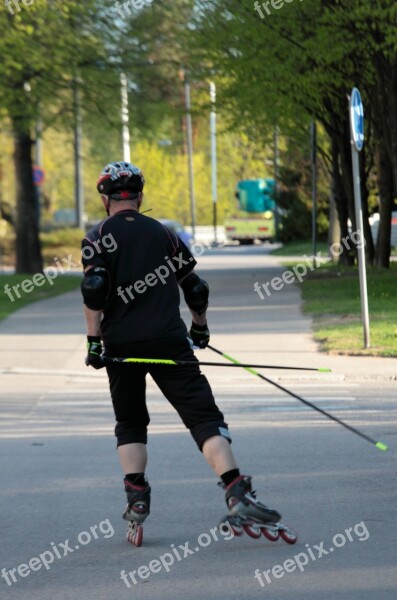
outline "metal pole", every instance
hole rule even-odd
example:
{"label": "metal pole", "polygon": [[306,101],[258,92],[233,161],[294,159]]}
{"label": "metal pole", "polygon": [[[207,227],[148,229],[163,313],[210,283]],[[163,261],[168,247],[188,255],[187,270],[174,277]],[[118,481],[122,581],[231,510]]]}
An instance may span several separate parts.
{"label": "metal pole", "polygon": [[212,183],[213,218],[214,238],[214,245],[217,245],[217,139],[216,106],[216,87],[214,82],[210,82],[210,97],[211,103],[210,124],[211,146]]}
{"label": "metal pole", "polygon": [[82,82],[75,77],[73,84],[74,125],[74,155],[75,177],[75,200],[76,222],[76,227],[80,229],[84,229],[84,220],[83,216],[84,210],[83,170],[82,143],[82,126],[81,105],[80,92],[77,86]]}
{"label": "metal pole", "polygon": [[127,78],[125,73],[120,73],[121,95],[121,111],[122,133],[122,142],[123,160],[126,162],[131,162],[130,143],[129,120],[128,97],[128,85]]}
{"label": "metal pole", "polygon": [[193,150],[193,137],[192,130],[191,107],[190,85],[187,71],[185,74],[185,93],[186,115],[187,140],[188,152],[189,185],[191,216],[191,222],[193,241],[196,239],[196,227],[195,204],[194,177]]}
{"label": "metal pole", "polygon": [[361,197],[361,188],[359,164],[359,153],[354,144],[352,144],[352,154],[353,174],[356,224],[361,242],[357,246],[359,273],[360,285],[361,305],[364,339],[364,348],[370,348],[370,334],[369,315],[366,270],[366,262],[364,240],[364,236],[363,219]]}
{"label": "metal pole", "polygon": [[279,224],[278,201],[278,175],[279,153],[279,130],[277,125],[274,130],[274,176],[275,184],[274,188],[275,204],[275,239],[278,240],[279,234]]}
{"label": "metal pole", "polygon": [[317,254],[317,230],[316,226],[317,212],[317,131],[316,122],[313,120],[311,123],[311,153],[312,175],[312,244],[313,266],[315,269],[317,266],[316,256]]}
{"label": "metal pole", "polygon": [[364,341],[364,348],[370,348],[370,333],[366,270],[365,243],[363,223],[359,156],[359,152],[362,150],[364,142],[364,111],[359,90],[353,87],[349,102],[350,131],[351,135],[352,157],[353,181],[355,206],[356,226],[360,241],[357,245],[357,251],[359,271],[362,321],[363,325]]}

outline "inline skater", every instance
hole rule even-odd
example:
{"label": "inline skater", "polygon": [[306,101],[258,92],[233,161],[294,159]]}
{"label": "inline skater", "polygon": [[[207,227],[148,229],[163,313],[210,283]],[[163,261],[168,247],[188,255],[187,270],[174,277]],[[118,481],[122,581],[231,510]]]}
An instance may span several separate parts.
{"label": "inline skater", "polygon": [[142,524],[150,512],[150,487],[145,474],[147,459],[147,427],[150,421],[145,398],[145,378],[148,373],[178,413],[208,463],[220,478],[230,513],[245,518],[252,518],[262,523],[279,522],[280,514],[259,502],[252,490],[250,477],[241,475],[230,447],[231,437],[223,416],[216,404],[209,383],[198,366],[180,366],[172,368],[163,365],[147,364],[127,365],[107,362],[105,357],[126,357],[165,358],[198,362],[193,352],[186,327],[180,315],[180,286],[192,316],[189,336],[196,347],[205,349],[210,339],[206,313],[208,305],[209,287],[195,272],[196,261],[189,250],[178,237],[157,221],[140,213],[143,200],[144,177],[140,169],[131,163],[121,161],[108,164],[99,176],[97,187],[108,217],[88,232],[82,242],[83,281],[81,286],[87,330],[87,349],[86,364],[96,369],[106,366],[116,421],[115,432],[120,463],[123,470],[127,504],[123,517],[129,522],[129,541],[138,546],[142,541]]}

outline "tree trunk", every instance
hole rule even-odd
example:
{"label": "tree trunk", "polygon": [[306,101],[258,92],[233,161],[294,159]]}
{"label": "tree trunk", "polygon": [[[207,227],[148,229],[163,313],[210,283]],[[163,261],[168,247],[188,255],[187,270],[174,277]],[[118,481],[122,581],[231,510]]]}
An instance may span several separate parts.
{"label": "tree trunk", "polygon": [[363,234],[366,242],[365,249],[366,260],[368,264],[372,266],[374,264],[375,256],[375,249],[371,227],[369,223],[369,215],[368,200],[369,194],[367,182],[366,161],[367,154],[365,148],[360,152],[360,170],[361,192],[362,209],[363,219]]}
{"label": "tree trunk", "polygon": [[396,139],[397,133],[397,61],[391,62],[387,61],[381,53],[374,55],[374,62],[376,77],[376,83],[373,92],[377,99],[373,104],[374,117],[377,131],[375,153],[379,193],[379,212],[380,218],[377,238],[375,262],[377,266],[388,268],[390,264],[391,240],[391,213],[393,209],[394,197],[397,191],[397,143]]}
{"label": "tree trunk", "polygon": [[[355,211],[355,203],[353,181],[353,175],[351,151],[350,130],[348,120],[346,120],[343,136],[339,136],[339,147],[341,159],[341,167],[343,184],[347,198],[348,213],[352,226],[352,232],[357,231],[358,227],[356,222]],[[372,264],[374,259],[374,247],[371,230],[368,219],[369,215],[368,204],[368,193],[365,168],[365,153],[363,149],[360,158],[361,199],[362,203],[363,225],[363,235],[366,243],[365,246],[366,257],[369,264]],[[355,256],[357,254],[356,249],[354,249]]]}
{"label": "tree trunk", "polygon": [[338,244],[341,239],[340,227],[335,199],[334,184],[333,178],[331,182],[331,187],[329,201],[330,204],[329,209],[329,223],[328,240],[329,253],[330,257],[334,263],[337,263],[339,258],[338,253],[334,251],[334,244]]}
{"label": "tree trunk", "polygon": [[14,162],[16,175],[17,197],[16,240],[16,272],[33,274],[42,271],[43,267],[39,237],[38,216],[37,195],[33,180],[32,147],[33,141],[29,132],[23,131],[18,127],[19,123],[14,123]]}
{"label": "tree trunk", "polygon": [[[340,241],[348,237],[348,203],[341,175],[339,162],[340,154],[337,140],[335,135],[331,135],[332,168],[332,195],[336,206],[340,229]],[[339,258],[339,263],[347,265],[354,265],[354,256],[350,253],[345,245],[341,242],[341,249],[342,251]]]}
{"label": "tree trunk", "polygon": [[397,186],[397,58],[395,58],[391,68],[391,76],[386,88],[388,95],[388,105],[385,109],[389,121],[387,126],[391,141],[391,162],[394,178],[394,185]]}
{"label": "tree trunk", "polygon": [[351,157],[350,134],[347,128],[348,122],[346,119],[344,130],[337,138],[339,146],[340,162],[340,170],[347,202],[347,212],[351,222],[352,230],[356,232],[356,222],[354,204],[354,191],[353,184],[352,161]]}
{"label": "tree trunk", "polygon": [[387,151],[385,147],[382,143],[378,143],[376,147],[376,161],[378,174],[379,194],[379,211],[380,217],[379,224],[376,247],[376,266],[387,268],[390,266],[391,240],[391,219],[394,200],[393,187],[393,174],[392,165]]}

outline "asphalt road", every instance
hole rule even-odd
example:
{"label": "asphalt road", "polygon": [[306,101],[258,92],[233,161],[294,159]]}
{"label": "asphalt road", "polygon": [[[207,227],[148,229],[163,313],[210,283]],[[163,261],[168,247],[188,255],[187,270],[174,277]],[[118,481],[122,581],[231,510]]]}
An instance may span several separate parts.
{"label": "asphalt road", "polygon": [[[205,368],[218,402],[232,430],[234,448],[243,472],[253,475],[258,497],[281,512],[285,521],[300,533],[297,545],[216,534],[214,528],[226,512],[222,492],[185,429],[152,383],[147,386],[151,416],[148,474],[153,492],[152,512],[144,527],[144,545],[137,550],[125,541],[125,523],[121,518],[125,500],[113,436],[113,417],[104,374],[80,366],[85,350],[79,293],[71,293],[63,301],[52,300],[28,307],[0,327],[1,346],[0,447],[2,456],[0,498],[1,513],[0,582],[1,598],[41,600],[140,598],[159,600],[178,599],[270,598],[278,600],[394,600],[397,587],[396,558],[396,489],[395,450],[397,430],[396,382],[345,376],[343,364],[352,371],[347,359],[340,359],[333,374],[316,375],[269,371],[283,385],[392,447],[389,453],[379,452],[371,445],[246,372],[237,369]],[[265,258],[263,248],[234,248],[205,254],[199,263],[213,290],[210,317],[213,344],[244,360],[325,366],[330,359],[318,353],[310,338],[310,322],[300,315],[298,291],[291,285],[263,304],[251,287],[255,280],[263,281],[278,274],[280,269]],[[219,359],[208,350],[198,355],[208,360]]]}

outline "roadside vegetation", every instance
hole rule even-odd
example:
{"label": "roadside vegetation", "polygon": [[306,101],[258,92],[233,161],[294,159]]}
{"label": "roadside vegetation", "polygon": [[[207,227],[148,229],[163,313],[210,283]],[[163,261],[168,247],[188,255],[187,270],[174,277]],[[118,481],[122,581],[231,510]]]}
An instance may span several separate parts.
{"label": "roadside vegetation", "polygon": [[314,336],[324,351],[342,354],[371,355],[389,357],[397,356],[397,306],[396,302],[397,282],[397,265],[393,263],[389,269],[368,268],[367,273],[371,339],[371,348],[363,349],[363,333],[361,317],[359,278],[357,269],[331,265],[327,264],[308,274],[301,286],[304,303],[304,312],[313,317]]}
{"label": "roadside vegetation", "polygon": [[[32,280],[32,275],[16,274],[3,274],[0,274],[0,321],[4,319],[14,312],[30,303],[56,296],[76,289],[80,284],[81,278],[75,275],[59,275],[53,280],[52,285],[47,279],[41,287],[36,286],[28,293],[24,292],[20,286],[23,281]],[[7,283],[10,291],[8,296],[5,290]],[[19,285],[16,291],[12,288]]]}
{"label": "roadside vegetation", "polygon": [[[312,242],[309,240],[298,240],[284,243],[281,247],[276,249],[271,252],[272,255],[284,257],[285,256],[308,256],[308,257],[312,256],[313,247],[312,246]],[[324,257],[328,255],[328,245],[324,242],[318,242],[317,245],[317,253],[321,253],[321,256]]]}

